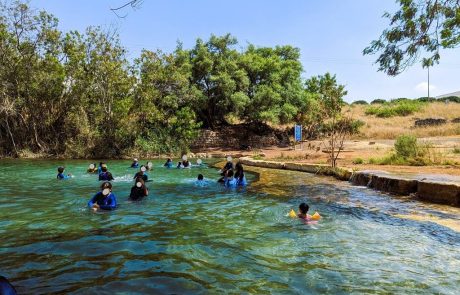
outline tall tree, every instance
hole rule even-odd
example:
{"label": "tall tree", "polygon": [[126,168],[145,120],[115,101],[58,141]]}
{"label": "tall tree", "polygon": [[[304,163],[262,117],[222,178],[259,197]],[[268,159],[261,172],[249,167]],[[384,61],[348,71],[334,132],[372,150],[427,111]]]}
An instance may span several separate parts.
{"label": "tall tree", "polygon": [[385,29],[379,39],[371,42],[370,46],[364,49],[363,54],[380,54],[376,61],[379,65],[379,70],[393,76],[397,75],[416,62],[421,60],[428,60],[432,63],[438,63],[440,58],[440,50],[444,48],[454,48],[460,44],[460,2],[456,0],[398,0],[400,7],[398,11],[393,14],[387,12],[383,15],[390,20],[389,28]]}

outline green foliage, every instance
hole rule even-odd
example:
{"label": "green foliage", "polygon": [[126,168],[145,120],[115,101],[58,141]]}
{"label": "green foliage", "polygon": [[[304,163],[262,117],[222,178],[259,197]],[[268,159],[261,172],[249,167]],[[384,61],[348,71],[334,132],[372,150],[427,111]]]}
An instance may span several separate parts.
{"label": "green foliage", "polygon": [[438,101],[442,101],[443,102],[447,101],[456,103],[460,103],[460,97],[456,96],[449,96],[447,97],[439,98]]}
{"label": "green foliage", "polygon": [[416,157],[418,154],[419,148],[417,143],[417,139],[415,136],[411,135],[400,135],[396,140],[394,145],[396,154],[399,157],[405,158]]}
{"label": "green foliage", "polygon": [[335,75],[327,74],[303,82],[299,49],[291,46],[259,47],[250,44],[244,50],[239,47],[236,38],[229,34],[222,36],[212,36],[207,40],[197,39],[192,49],[184,49],[180,43],[173,53],[145,50],[133,62],[127,59],[126,50],[121,44],[117,34],[97,27],[87,28],[85,32],[72,31],[65,33],[58,30],[58,19],[43,11],[37,12],[21,1],[0,2],[0,151],[14,156],[27,149],[32,153],[63,155],[71,157],[116,157],[133,153],[172,153],[187,150],[203,126],[216,129],[228,124],[228,118],[240,123],[259,123],[290,124],[295,122],[308,123],[316,132],[329,125],[349,133],[358,131],[360,123],[341,120],[341,109],[344,104],[343,97],[346,93],[344,86],[337,83]]}
{"label": "green foliage", "polygon": [[437,101],[436,98],[432,97],[421,97],[417,99],[417,101],[424,102],[435,102]]}
{"label": "green foliage", "polygon": [[366,101],[364,100],[358,100],[353,102],[352,101],[351,105],[367,105],[370,104]]}
{"label": "green foliage", "polygon": [[355,164],[359,164],[357,165],[361,164],[364,164],[364,160],[361,158],[357,158],[353,159],[352,163]]}
{"label": "green foliage", "polygon": [[440,56],[440,50],[446,48],[454,48],[460,44],[460,35],[459,4],[457,0],[433,1],[399,0],[400,9],[393,14],[387,13],[383,15],[389,20],[390,24],[388,28],[384,30],[379,39],[371,42],[370,46],[364,49],[363,54],[380,54],[376,61],[379,63],[379,70],[384,72],[392,76],[397,75],[418,60],[422,60],[425,68],[439,62]]}
{"label": "green foliage", "polygon": [[455,146],[452,152],[455,154],[460,154],[460,148],[456,147]]}
{"label": "green foliage", "polygon": [[387,102],[386,100],[382,99],[376,99],[370,102],[372,103],[369,104],[383,104]]}
{"label": "green foliage", "polygon": [[405,99],[403,100],[397,100],[385,103],[378,106],[370,106],[366,109],[365,114],[368,115],[374,115],[383,118],[387,118],[397,116],[405,116],[410,115],[416,112],[420,111],[423,106],[423,104],[418,101]]}

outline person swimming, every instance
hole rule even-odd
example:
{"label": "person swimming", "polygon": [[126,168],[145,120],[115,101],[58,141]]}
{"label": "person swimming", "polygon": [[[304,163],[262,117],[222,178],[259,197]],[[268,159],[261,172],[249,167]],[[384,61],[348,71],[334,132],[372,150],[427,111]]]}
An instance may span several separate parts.
{"label": "person swimming", "polygon": [[195,183],[196,186],[198,186],[202,187],[206,185],[206,181],[204,180],[204,176],[202,174],[198,174],[197,179]]}
{"label": "person swimming", "polygon": [[142,199],[147,196],[148,196],[148,190],[142,177],[138,177],[135,181],[135,185],[131,188],[130,197],[129,195],[129,200],[134,201],[138,201]]}
{"label": "person swimming", "polygon": [[145,173],[147,169],[146,168],[143,164],[140,168],[140,172],[139,170],[134,176],[133,179],[135,179],[139,177],[141,177],[144,181],[145,182],[149,181],[148,180],[148,175],[149,174]]}
{"label": "person swimming", "polygon": [[61,166],[56,170],[58,170],[57,179],[62,180],[71,178],[71,174],[67,174],[67,175],[64,174],[65,168],[66,167]]}
{"label": "person swimming", "polygon": [[101,191],[95,194],[88,203],[88,207],[92,209],[93,211],[104,210],[112,210],[116,209],[117,205],[117,202],[116,197],[112,192],[112,185],[110,182],[106,181],[106,182],[102,183],[101,188],[100,186]]}
{"label": "person swimming", "polygon": [[241,186],[245,186],[247,185],[247,181],[245,177],[243,166],[239,161],[235,166],[235,177],[237,180],[237,185]]}
{"label": "person swimming", "polygon": [[170,159],[169,157],[163,166],[167,168],[172,168],[173,164],[171,157]]}
{"label": "person swimming", "polygon": [[132,163],[130,167],[133,168],[137,168],[139,167],[139,163],[137,158],[134,158]]}
{"label": "person swimming", "polygon": [[180,161],[179,161],[176,167],[177,169],[181,169],[184,168],[183,163]]}
{"label": "person swimming", "polygon": [[102,171],[99,175],[99,181],[110,181],[114,180],[113,175],[108,170],[106,165],[104,164],[102,164]]}
{"label": "person swimming", "polygon": [[305,203],[301,203],[299,206],[299,212],[298,217],[303,219],[308,220],[306,219],[310,216],[307,213],[309,209],[309,205]]}
{"label": "person swimming", "polygon": [[152,171],[153,169],[153,163],[149,161],[149,163],[148,161],[145,166],[147,170],[148,171]]}

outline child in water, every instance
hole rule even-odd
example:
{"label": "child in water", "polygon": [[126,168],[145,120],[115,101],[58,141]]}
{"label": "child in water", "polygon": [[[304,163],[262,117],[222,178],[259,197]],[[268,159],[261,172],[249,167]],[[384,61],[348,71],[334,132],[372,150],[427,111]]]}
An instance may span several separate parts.
{"label": "child in water", "polygon": [[58,179],[60,180],[67,179],[71,178],[71,174],[67,174],[67,175],[64,174],[65,168],[66,167],[61,166],[59,167],[58,168],[57,180]]}
{"label": "child in water", "polygon": [[138,177],[137,179],[136,177],[135,185],[131,188],[131,192],[129,198],[130,200],[134,201],[138,201],[142,199],[148,195],[148,190],[142,177]]}
{"label": "child in water", "polygon": [[112,210],[116,209],[117,205],[117,202],[116,197],[112,192],[112,184],[109,182],[104,182],[101,186],[101,191],[95,194],[92,198],[88,203],[88,207],[92,209],[93,211],[104,210]]}
{"label": "child in water", "polygon": [[243,167],[241,163],[239,161],[235,166],[235,177],[237,181],[238,186],[246,186],[247,184],[247,182],[245,176]]}

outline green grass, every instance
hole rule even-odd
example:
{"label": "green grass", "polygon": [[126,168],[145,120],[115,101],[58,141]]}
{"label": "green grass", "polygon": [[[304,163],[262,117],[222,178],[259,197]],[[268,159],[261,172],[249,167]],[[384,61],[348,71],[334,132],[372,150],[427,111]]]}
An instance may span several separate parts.
{"label": "green grass", "polygon": [[355,164],[364,164],[364,160],[361,158],[357,158],[353,160],[352,163]]}

